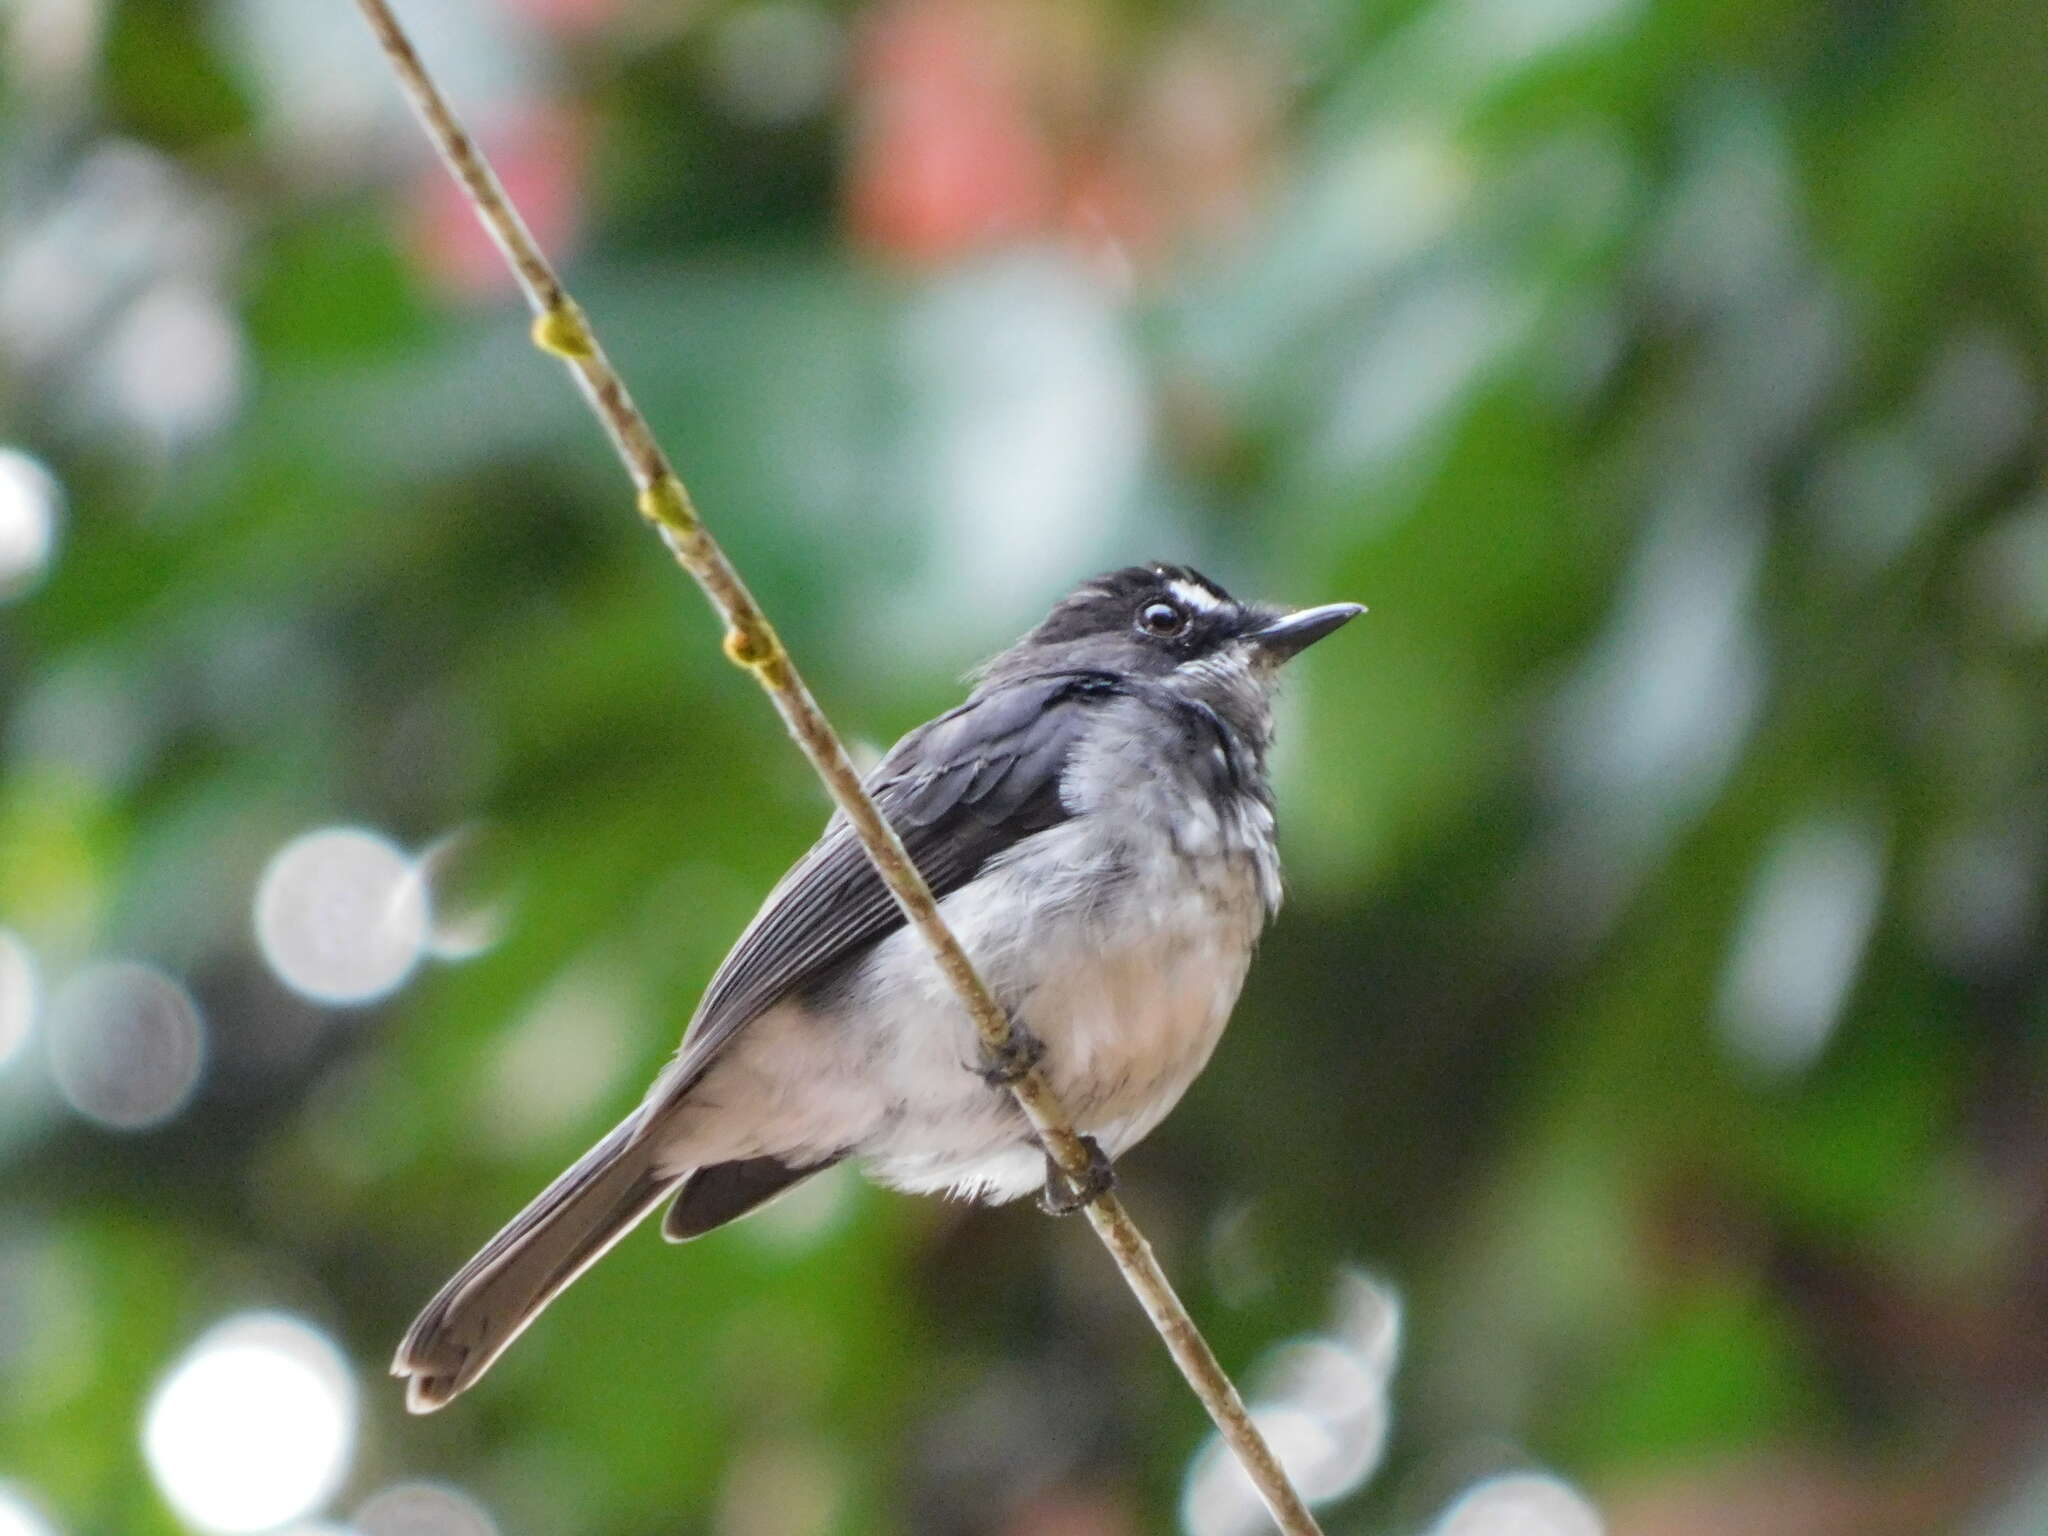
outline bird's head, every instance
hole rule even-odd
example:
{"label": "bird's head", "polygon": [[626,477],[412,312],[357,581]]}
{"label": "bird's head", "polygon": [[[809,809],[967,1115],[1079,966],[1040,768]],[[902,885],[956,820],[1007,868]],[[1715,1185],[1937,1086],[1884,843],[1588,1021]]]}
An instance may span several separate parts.
{"label": "bird's head", "polygon": [[982,669],[989,681],[1051,671],[1092,670],[1119,676],[1169,681],[1203,693],[1213,686],[1270,685],[1282,664],[1364,611],[1357,603],[1336,603],[1296,610],[1240,601],[1191,567],[1157,562],[1113,571],[1090,579],[1058,603],[1040,625]]}

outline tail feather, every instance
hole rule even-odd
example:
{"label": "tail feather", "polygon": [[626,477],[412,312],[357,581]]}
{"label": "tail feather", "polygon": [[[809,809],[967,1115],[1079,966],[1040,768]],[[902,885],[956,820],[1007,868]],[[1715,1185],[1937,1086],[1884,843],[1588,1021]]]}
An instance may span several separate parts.
{"label": "tail feather", "polygon": [[393,1374],[407,1380],[407,1407],[417,1414],[439,1409],[476,1380],[556,1296],[645,1217],[688,1172],[658,1170],[636,1115],[623,1122],[536,1197],[440,1290],[409,1329],[394,1359]]}
{"label": "tail feather", "polygon": [[735,1220],[772,1201],[807,1178],[839,1163],[839,1156],[793,1166],[774,1156],[759,1156],[697,1168],[682,1179],[663,1224],[663,1237],[671,1242],[686,1242]]}

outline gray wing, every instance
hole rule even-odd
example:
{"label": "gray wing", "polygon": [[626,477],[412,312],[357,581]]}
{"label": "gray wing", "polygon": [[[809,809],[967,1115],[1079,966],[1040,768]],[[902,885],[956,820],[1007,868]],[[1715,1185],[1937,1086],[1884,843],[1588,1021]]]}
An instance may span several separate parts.
{"label": "gray wing", "polygon": [[[937,898],[961,888],[995,855],[1069,818],[1058,787],[1066,762],[1089,711],[1122,690],[1111,677],[1092,673],[1068,673],[1022,680],[988,691],[906,735],[869,778],[868,787]],[[677,1058],[652,1097],[666,1104],[684,1093],[740,1029],[786,995],[817,982],[872,943],[904,924],[904,917],[841,816],[835,816],[822,837],[775,889],[711,981]]]}

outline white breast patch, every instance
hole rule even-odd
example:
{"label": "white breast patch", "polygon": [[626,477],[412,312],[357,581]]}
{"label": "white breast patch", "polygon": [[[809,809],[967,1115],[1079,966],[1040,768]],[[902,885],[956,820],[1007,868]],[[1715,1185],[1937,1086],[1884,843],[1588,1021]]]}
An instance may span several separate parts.
{"label": "white breast patch", "polygon": [[[1279,894],[1268,806],[1250,800],[1221,814],[1159,778],[1144,754],[1115,751],[1113,741],[1072,762],[1062,792],[1075,816],[992,861],[971,884],[943,899],[940,908],[992,989],[1046,1045],[1044,1065],[1067,1112],[1114,1157],[1135,1144],[1173,1107],[1208,1060],[1237,999],[1259,930]],[[915,1192],[947,1191],[999,1201],[1040,1188],[1046,1165],[1012,1096],[983,1082],[978,1037],[919,936],[905,927],[880,940],[862,967],[814,1011],[792,1000],[747,1025],[670,1118],[669,1159],[677,1168],[768,1154],[796,1163],[854,1155],[878,1182]]]}

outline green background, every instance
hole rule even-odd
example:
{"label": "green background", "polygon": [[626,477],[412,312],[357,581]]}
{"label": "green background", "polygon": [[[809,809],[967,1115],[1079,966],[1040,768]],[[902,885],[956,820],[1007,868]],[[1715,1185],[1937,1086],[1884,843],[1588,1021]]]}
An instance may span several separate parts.
{"label": "green background", "polygon": [[[1480,1478],[1545,1468],[1629,1533],[2015,1533],[2048,1528],[2048,1123],[2042,867],[2048,852],[2048,524],[2041,397],[2048,244],[2048,11],[2028,4],[1570,0],[1245,5],[414,3],[411,9],[684,474],[842,731],[872,748],[959,698],[959,676],[1092,570],[1144,557],[1187,559],[1242,594],[1373,609],[1296,669],[1277,779],[1291,895],[1209,1072],[1122,1172],[1128,1200],[1233,1371],[1327,1329],[1363,1274],[1402,1310],[1385,1458],[1326,1512],[1333,1532],[1425,1532]],[[11,16],[0,166],[0,436],[62,485],[61,539],[39,584],[0,605],[0,922],[34,955],[44,997],[92,961],[135,958],[183,981],[207,1027],[207,1070],[173,1119],[127,1134],[73,1115],[50,1082],[43,1029],[0,1066],[0,1471],[63,1532],[175,1533],[138,1442],[145,1401],[183,1349],[225,1315],[282,1308],[338,1342],[362,1389],[360,1436],[334,1520],[398,1479],[443,1480],[522,1533],[990,1531],[1075,1536],[1173,1529],[1206,1426],[1085,1227],[832,1185],[819,1200],[676,1251],[641,1232],[580,1283],[469,1397],[415,1421],[381,1370],[408,1317],[456,1263],[637,1097],[754,904],[820,825],[822,798],[690,586],[641,527],[594,423],[466,234],[349,5],[34,0]],[[281,983],[251,934],[255,882],[285,841],[326,825],[368,826],[417,851],[462,828],[443,905],[494,904],[497,941],[365,1008],[324,1009]]]}

